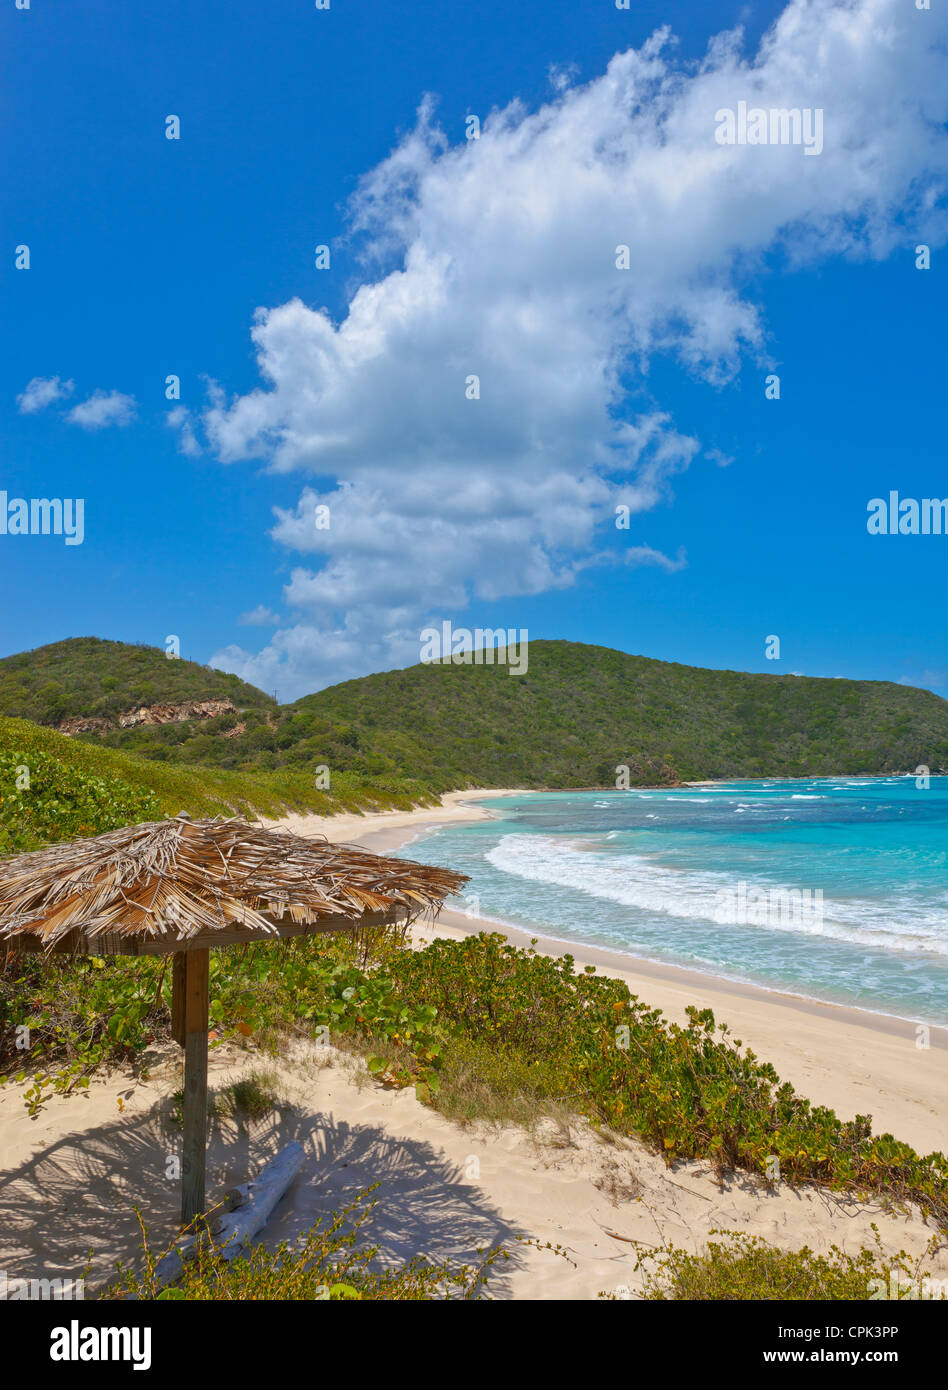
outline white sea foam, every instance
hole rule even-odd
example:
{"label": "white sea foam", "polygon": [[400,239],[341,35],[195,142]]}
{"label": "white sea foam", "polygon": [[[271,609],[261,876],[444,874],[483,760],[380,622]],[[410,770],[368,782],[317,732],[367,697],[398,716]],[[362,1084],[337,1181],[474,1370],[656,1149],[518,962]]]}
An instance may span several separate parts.
{"label": "white sea foam", "polygon": [[[568,888],[642,912],[721,926],[716,915],[721,892],[734,891],[738,875],[711,871],[685,871],[665,868],[647,855],[600,853],[579,849],[557,837],[512,833],[505,835],[485,857],[494,868],[519,879]],[[754,932],[788,932],[797,936],[826,937],[851,944],[902,953],[925,951],[948,957],[948,894],[944,906],[920,905],[910,899],[885,904],[869,899],[823,899],[822,921],[807,919],[741,927]],[[802,885],[783,885],[755,875],[753,886],[784,893]]]}

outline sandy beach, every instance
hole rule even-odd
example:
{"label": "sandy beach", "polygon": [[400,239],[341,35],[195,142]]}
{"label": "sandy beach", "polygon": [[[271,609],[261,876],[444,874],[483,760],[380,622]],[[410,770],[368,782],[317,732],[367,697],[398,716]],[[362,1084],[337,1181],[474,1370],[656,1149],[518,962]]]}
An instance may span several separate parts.
{"label": "sandy beach", "polygon": [[396,848],[411,840],[429,826],[487,819],[491,812],[469,803],[483,798],[522,795],[517,789],[483,789],[479,790],[449,792],[442,796],[441,805],[407,811],[392,811],[363,814],[345,813],[329,816],[293,814],[275,821],[264,820],[265,825],[282,827],[302,836],[324,836],[333,843],[352,842],[372,848],[377,854]]}
{"label": "sandy beach", "polygon": [[[745,1231],[783,1247],[827,1251],[833,1243],[850,1254],[873,1244],[872,1223],[879,1225],[886,1248],[920,1258],[934,1233],[916,1214],[889,1216],[878,1203],[859,1204],[816,1189],[765,1186],[745,1173],[717,1182],[705,1162],[666,1164],[633,1140],[598,1134],[583,1122],[542,1124],[534,1135],[517,1128],[461,1127],[419,1103],[412,1090],[388,1091],[367,1076],[361,1062],[333,1048],[304,1045],[266,1070],[278,1072],[283,1104],[256,1124],[214,1122],[208,1149],[208,1196],[213,1201],[294,1139],[304,1145],[305,1165],[267,1227],[264,1239],[271,1247],[302,1232],[376,1182],[375,1206],[362,1234],[388,1260],[401,1262],[419,1251],[435,1258],[476,1263],[478,1250],[500,1245],[512,1254],[488,1287],[495,1298],[587,1301],[603,1293],[635,1298],[643,1288],[632,1240],[652,1247],[668,1242],[697,1251],[714,1230]],[[180,1083],[180,1063],[172,1048],[155,1057],[148,1082],[117,1075],[94,1081],[87,1095],[51,1099],[35,1122],[28,1120],[18,1088],[0,1091],[0,1269],[10,1278],[81,1278],[89,1252],[88,1296],[112,1276],[116,1261],[138,1263],[142,1251],[135,1206],[146,1218],[152,1248],[159,1251],[174,1240],[179,1184],[166,1176],[167,1156],[180,1146],[180,1131],[169,1122],[170,1095]],[[255,1057],[224,1046],[212,1053],[209,1082],[213,1091],[262,1063]],[[948,1278],[948,1255],[943,1251],[924,1267],[939,1278]],[[562,1246],[560,1255],[537,1246]]]}
{"label": "sandy beach", "polygon": [[[583,1120],[544,1121],[533,1134],[514,1127],[459,1126],[419,1102],[412,1090],[390,1091],[368,1076],[361,1060],[335,1048],[301,1042],[277,1061],[227,1045],[211,1052],[211,1089],[261,1066],[278,1074],[281,1102],[265,1119],[251,1124],[214,1120],[208,1152],[208,1199],[248,1177],[291,1139],[303,1143],[306,1163],[266,1231],[268,1245],[294,1236],[374,1182],[380,1184],[364,1235],[390,1261],[415,1255],[473,1261],[477,1250],[500,1244],[513,1253],[489,1287],[496,1298],[593,1300],[602,1292],[635,1298],[643,1291],[633,1241],[700,1248],[713,1230],[746,1231],[786,1248],[856,1251],[873,1243],[871,1223],[879,1225],[885,1248],[921,1257],[934,1232],[916,1213],[898,1214],[812,1188],[768,1187],[745,1173],[718,1182],[705,1162],[666,1164],[634,1140],[594,1132]],[[36,1119],[29,1120],[19,1086],[0,1089],[0,1269],[10,1277],[80,1277],[91,1251],[90,1293],[108,1277],[116,1261],[134,1261],[141,1250],[135,1206],[145,1212],[154,1248],[174,1239],[178,1183],[167,1175],[167,1159],[180,1146],[180,1131],[170,1121],[171,1095],[181,1082],[180,1053],[168,1046],[154,1051],[146,1081],[117,1073],[95,1077],[87,1093],[49,1099]],[[914,1026],[867,1013],[829,1006],[576,946],[575,960],[621,976],[645,1000],[680,1021],[688,1003],[706,1007],[814,1101],[830,1104],[844,1115],[871,1113],[876,1130],[889,1129],[924,1152],[945,1148],[948,1105],[948,1037],[933,1029],[929,1049],[917,1049]],[[467,792],[446,796],[443,808],[363,817],[294,817],[285,822],[298,832],[357,842],[380,853],[413,839],[425,826],[490,814],[466,803],[487,793]],[[417,945],[437,935],[451,937],[497,925],[446,909],[437,922],[418,930]],[[948,1253],[944,1249],[924,1266],[940,1278],[948,1278]],[[568,945],[546,940],[538,948],[562,955]]]}
{"label": "sandy beach", "polygon": [[[763,1059],[771,1061],[782,1077],[815,1102],[833,1107],[841,1115],[869,1114],[877,1130],[889,1130],[924,1153],[948,1148],[948,1029],[932,1027],[920,1035],[917,1024],[868,1011],[828,1004],[667,965],[638,960],[604,948],[540,937],[536,948],[552,955],[572,954],[580,966],[588,964],[626,981],[632,992],[676,1022],[685,1023],[688,1005],[709,1009]],[[351,839],[380,855],[413,842],[428,826],[489,817],[490,809],[467,804],[490,796],[525,795],[508,789],[497,792],[472,791],[447,794],[444,807],[362,817],[291,817],[281,823],[301,834],[324,834],[334,840]],[[455,937],[484,930],[502,931],[517,945],[528,945],[533,935],[445,906],[434,928],[435,935]],[[418,858],[424,859],[423,845],[419,843]],[[419,929],[430,940],[431,928]]]}

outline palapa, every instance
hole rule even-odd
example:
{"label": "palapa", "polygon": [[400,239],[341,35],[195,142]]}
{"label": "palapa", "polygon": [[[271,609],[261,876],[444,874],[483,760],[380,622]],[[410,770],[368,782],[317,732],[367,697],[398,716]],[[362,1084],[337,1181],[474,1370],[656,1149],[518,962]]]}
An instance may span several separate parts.
{"label": "palapa", "polygon": [[183,815],[170,820],[140,824],[0,860],[0,939],[21,949],[76,951],[98,954],[154,954],[282,936],[403,920],[434,910],[467,880],[463,874],[410,861],[377,856],[361,849],[265,828],[237,818],[194,821]]}
{"label": "palapa", "polygon": [[205,1210],[209,948],[325,932],[357,932],[367,927],[406,924],[420,913],[435,915],[444,899],[468,880],[464,874],[411,861],[377,856],[359,848],[267,829],[238,818],[193,821],[185,812],[170,820],[140,824],[0,860],[0,940],[12,949],[101,955],[173,953],[172,1033],[185,1050],[182,1173],[182,1221],[186,1226]]}

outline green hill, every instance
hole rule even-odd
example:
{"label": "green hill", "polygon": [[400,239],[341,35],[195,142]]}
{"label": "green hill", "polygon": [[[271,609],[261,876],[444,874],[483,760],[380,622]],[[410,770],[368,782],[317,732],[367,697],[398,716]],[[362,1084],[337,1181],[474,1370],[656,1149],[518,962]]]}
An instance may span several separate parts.
{"label": "green hill", "polygon": [[513,677],[502,666],[422,665],[345,682],[282,707],[258,706],[216,719],[111,731],[93,741],[167,763],[256,770],[283,775],[325,765],[375,780],[409,775],[439,789],[469,786],[577,787],[614,785],[617,765],[628,764],[633,783],[711,778],[905,771],[923,763],[933,770],[948,768],[948,702],[931,692],[890,683],[706,670],[566,641],[532,641],[527,674]]}
{"label": "green hill", "polygon": [[0,660],[0,714],[52,725],[74,716],[111,718],[136,706],[213,699],[230,699],[237,707],[276,708],[272,698],[237,677],[194,662],[168,658],[161,648],[84,637],[65,640]]}
{"label": "green hill", "polygon": [[929,691],[889,683],[720,671],[667,663],[596,646],[560,641],[530,642],[528,673],[512,677],[503,667],[426,665],[347,682],[303,699],[282,712],[280,735],[295,731],[302,740],[309,725],[348,728],[353,751],[385,752],[397,765],[440,785],[510,785],[562,787],[614,785],[617,765],[628,764],[634,781],[661,781],[671,769],[682,779],[905,771],[924,763],[933,770],[948,767],[948,702]]}

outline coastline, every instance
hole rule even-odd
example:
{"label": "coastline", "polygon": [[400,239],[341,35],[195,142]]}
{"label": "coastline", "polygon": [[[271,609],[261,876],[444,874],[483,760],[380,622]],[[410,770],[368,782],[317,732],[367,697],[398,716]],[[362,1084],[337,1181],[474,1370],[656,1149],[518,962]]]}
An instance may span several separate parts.
{"label": "coastline", "polygon": [[[552,956],[572,955],[578,966],[593,965],[601,972],[623,979],[633,993],[677,1024],[687,1023],[686,1007],[711,1008],[717,1021],[727,1023],[731,1032],[814,1103],[829,1106],[842,1115],[871,1114],[876,1131],[890,1131],[922,1152],[948,1150],[948,1028],[930,1026],[928,1048],[916,1047],[918,1024],[889,1015],[815,1000],[668,964],[649,961],[603,947],[547,936],[445,907],[434,924],[420,925],[416,934],[421,945],[437,937],[457,939],[483,931],[501,932],[517,947],[536,942],[537,951]],[[332,817],[292,816],[277,823],[302,835],[324,834],[335,843],[349,838],[375,853],[384,854],[411,844],[427,827],[491,818],[490,809],[465,803],[490,797],[531,794],[524,789],[474,790],[446,793],[442,806],[413,811]]]}
{"label": "coastline", "polygon": [[323,835],[332,843],[343,843],[355,836],[354,843],[364,844],[366,836],[383,838],[384,846],[364,846],[383,855],[387,849],[399,848],[413,838],[409,831],[443,824],[490,819],[490,812],[482,808],[466,804],[469,800],[528,794],[521,789],[478,789],[443,793],[440,805],[414,809],[410,811],[346,812],[328,816],[294,813],[276,820],[264,819],[262,823],[271,828],[279,827],[305,837]]}
{"label": "coastline", "polygon": [[[256,1166],[292,1141],[304,1143],[305,1159],[290,1198],[279,1205],[262,1239],[269,1248],[296,1238],[372,1184],[379,1187],[362,1236],[395,1262],[416,1251],[473,1264],[493,1244],[512,1249],[493,1279],[493,1296],[503,1300],[595,1300],[600,1290],[635,1299],[644,1293],[637,1241],[652,1249],[657,1239],[695,1251],[723,1230],[755,1236],[788,1251],[806,1245],[819,1254],[875,1248],[877,1226],[887,1251],[904,1250],[948,1280],[948,1252],[924,1256],[934,1231],[918,1209],[888,1211],[884,1200],[842,1200],[817,1187],[764,1184],[742,1172],[718,1176],[707,1159],[675,1161],[673,1167],[632,1137],[605,1135],[578,1117],[550,1118],[533,1129],[456,1122],[421,1102],[411,1087],[393,1090],[370,1078],[360,1057],[301,1038],[284,1054],[266,1060],[278,1086],[279,1104],[262,1119],[214,1123],[208,1144],[208,1171],[213,1199],[248,1177],[248,1153]],[[180,1051],[171,1043],[150,1053],[147,1073],[121,1067],[95,1076],[85,1091],[52,1096],[27,1123],[20,1086],[0,1090],[0,1267],[14,1277],[84,1277],[97,1289],[113,1275],[116,1262],[138,1263],[142,1239],[135,1208],[149,1212],[149,1239],[157,1250],[177,1236],[177,1210],[166,1179],[171,1095],[180,1084]],[[680,1022],[689,1003],[708,1008],[812,1102],[831,1105],[842,1118],[871,1113],[877,1133],[889,1130],[922,1153],[947,1149],[948,1081],[945,1030],[934,1030],[930,1051],[916,1051],[911,1027],[883,1016],[817,1003],[550,937],[537,947],[620,977],[651,1006]],[[491,809],[466,803],[515,792],[452,792],[438,808],[357,816],[287,818],[291,828],[384,853],[410,842],[428,826],[492,817]],[[436,920],[415,924],[415,945],[501,929],[515,945],[529,943],[531,934],[449,908]],[[229,1043],[211,1051],[209,1069],[212,1092],[251,1073],[261,1054]]]}

